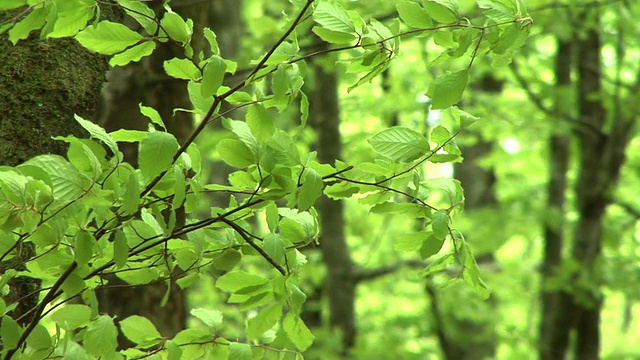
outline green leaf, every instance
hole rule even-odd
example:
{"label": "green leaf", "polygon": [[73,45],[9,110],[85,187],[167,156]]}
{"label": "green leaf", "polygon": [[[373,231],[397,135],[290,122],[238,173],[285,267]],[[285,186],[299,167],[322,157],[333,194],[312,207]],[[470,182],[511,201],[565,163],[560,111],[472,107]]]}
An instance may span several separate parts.
{"label": "green leaf", "polygon": [[412,161],[426,154],[429,150],[429,144],[427,139],[419,133],[411,129],[404,127],[393,127],[381,131],[372,137],[369,142],[376,152],[397,162],[407,162]]}
{"label": "green leaf", "polygon": [[190,41],[192,31],[188,23],[184,21],[181,16],[174,12],[169,9],[164,15],[161,21],[162,28],[166,31],[168,36],[175,40],[180,42],[184,45]]}
{"label": "green leaf", "polygon": [[250,132],[255,135],[255,137],[260,143],[265,143],[272,137],[275,132],[275,127],[273,118],[267,109],[263,105],[257,104],[250,107],[246,115],[246,122],[250,128]]}
{"label": "green leaf", "polygon": [[279,220],[279,216],[278,209],[277,205],[273,202],[269,202],[265,209],[266,216],[266,220],[268,227],[271,232],[275,232],[277,228]]}
{"label": "green leaf", "polygon": [[52,345],[52,341],[51,336],[44,325],[40,322],[32,331],[29,335],[26,340],[27,344],[32,348],[37,350],[40,349],[49,349]]}
{"label": "green leaf", "polygon": [[229,165],[236,168],[245,168],[257,162],[251,151],[246,144],[239,140],[235,139],[223,139],[218,143],[217,148],[218,151],[222,160]]}
{"label": "green leaf", "polygon": [[292,87],[291,78],[289,74],[285,65],[281,65],[283,66],[279,66],[272,76],[272,83],[273,97],[270,103],[277,108],[280,113],[285,109],[288,104],[290,99],[287,94],[293,91]]}
{"label": "green leaf", "polygon": [[182,355],[183,353],[179,345],[178,345],[174,342],[170,340],[169,340],[164,343],[164,346],[167,351],[167,360],[180,360],[182,359]]}
{"label": "green leaf", "polygon": [[12,318],[5,315],[2,319],[2,325],[0,328],[0,335],[2,339],[2,343],[5,348],[14,348],[17,344],[22,332],[20,325]]}
{"label": "green leaf", "polygon": [[133,315],[119,322],[119,325],[124,335],[134,343],[142,347],[147,347],[157,345],[162,339],[162,337],[152,322],[148,319],[144,317],[136,315]]}
{"label": "green leaf", "polygon": [[102,315],[92,322],[88,327],[84,335],[84,339],[83,344],[85,349],[91,354],[98,357],[110,358],[115,353],[117,346],[117,329],[113,322],[112,318],[106,315]]}
{"label": "green leaf", "polygon": [[451,135],[449,131],[444,127],[441,125],[439,125],[432,129],[432,130],[430,134],[431,141],[435,142],[436,146],[440,147],[442,146],[449,141],[451,141]]}
{"label": "green leaf", "polygon": [[113,154],[117,154],[118,149],[115,140],[100,126],[77,115],[74,115],[74,119],[86,130],[88,131],[92,138],[97,139],[101,141],[111,150]]}
{"label": "green leaf", "polygon": [[117,3],[121,5],[124,9],[127,15],[131,16],[134,19],[141,25],[142,25],[146,32],[151,35],[155,33],[157,29],[157,24],[155,21],[156,16],[154,11],[150,8],[144,3],[138,0],[117,0]]}
{"label": "green leaf", "polygon": [[271,305],[260,310],[260,312],[255,316],[247,320],[247,335],[249,339],[256,340],[260,338],[264,333],[272,328],[282,316],[282,303],[279,302]]}
{"label": "green leaf", "polygon": [[252,154],[254,155],[254,159],[257,159],[259,152],[260,147],[249,126],[246,122],[234,120],[227,120],[225,119],[223,123],[228,128],[250,149]]}
{"label": "green leaf", "polygon": [[116,268],[119,269],[123,268],[126,264],[128,257],[128,253],[129,249],[126,238],[125,234],[121,231],[117,231],[113,243],[113,255]]}
{"label": "green leaf", "polygon": [[299,94],[301,95],[300,102],[301,126],[303,127],[306,126],[309,114],[309,101],[307,96],[302,92]]}
{"label": "green leaf", "polygon": [[191,315],[195,317],[201,321],[210,328],[215,329],[221,326],[223,321],[223,315],[222,311],[218,310],[214,310],[202,308],[195,308],[190,311]]}
{"label": "green leaf", "polygon": [[145,116],[150,119],[151,122],[159,126],[161,129],[166,130],[166,127],[161,117],[161,116],[157,110],[151,107],[143,106],[142,103],[139,103],[140,112]]}
{"label": "green leaf", "polygon": [[76,200],[83,195],[85,191],[84,186],[84,182],[82,176],[75,167],[68,162],[63,157],[56,155],[40,155],[25,162],[22,166],[34,166],[44,171],[49,177],[52,187],[54,198],[61,202],[67,202]]}
{"label": "green leaf", "polygon": [[420,249],[423,244],[429,237],[433,233],[430,231],[422,231],[419,232],[408,234],[403,235],[396,239],[394,246],[394,250],[399,251],[416,251]]}
{"label": "green leaf", "polygon": [[278,234],[270,233],[265,236],[263,243],[263,249],[265,253],[278,263],[282,263],[284,261],[285,249],[284,241],[282,239]]}
{"label": "green leaf", "polygon": [[450,72],[437,78],[432,84],[427,95],[432,99],[432,109],[444,109],[460,101],[468,81],[468,75],[469,77],[468,69],[460,71]]}
{"label": "green leaf", "polygon": [[276,152],[277,156],[277,161],[279,165],[286,166],[295,166],[300,164],[300,157],[297,145],[296,144],[287,133],[281,130],[277,129],[273,136],[268,142],[268,146]]}
{"label": "green leaf", "polygon": [[439,22],[446,24],[456,22],[458,19],[457,11],[451,6],[446,6],[442,4],[435,1],[424,1],[424,6],[428,13],[430,17]]}
{"label": "green leaf", "polygon": [[69,330],[73,330],[79,327],[82,327],[89,323],[91,316],[91,310],[88,306],[79,304],[67,304],[55,311],[51,316],[52,320],[62,328]]}
{"label": "green leaf", "polygon": [[190,100],[193,104],[194,108],[193,112],[203,115],[207,113],[211,107],[214,101],[214,97],[203,97],[201,94],[201,84],[193,81],[190,81],[187,86]]}
{"label": "green leaf", "polygon": [[290,218],[283,218],[280,222],[279,227],[281,236],[290,241],[294,243],[298,243],[303,241],[307,238],[307,234],[302,224]]}
{"label": "green leaf", "polygon": [[421,6],[417,3],[412,1],[404,0],[397,3],[396,6],[397,11],[401,19],[408,25],[414,28],[428,28],[433,26],[431,19],[427,11]]}
{"label": "green leaf", "polygon": [[216,35],[210,28],[206,27],[203,30],[203,32],[204,36],[209,44],[210,48],[212,54],[216,55],[220,55],[220,50],[218,44]]}
{"label": "green leaf", "polygon": [[253,360],[253,354],[250,345],[236,342],[229,343],[229,351],[228,360]]}
{"label": "green leaf", "polygon": [[423,243],[420,249],[420,254],[422,259],[425,260],[438,253],[442,247],[444,243],[444,239],[439,239],[435,236],[432,233]]}
{"label": "green leaf", "polygon": [[156,48],[156,43],[153,41],[146,41],[142,43],[137,45],[136,45],[117,54],[112,57],[109,62],[109,65],[113,67],[126,65],[131,62],[137,62],[144,57],[151,55]]}
{"label": "green leaf", "polygon": [[233,269],[238,263],[242,258],[241,253],[234,249],[227,249],[214,259],[212,263],[215,268],[221,270],[225,271],[229,271]]}
{"label": "green leaf", "polygon": [[434,154],[430,156],[428,160],[433,163],[447,163],[458,162],[462,161],[462,157],[460,155],[454,154]]}
{"label": "green leaf", "polygon": [[313,341],[314,337],[311,332],[300,318],[296,315],[290,312],[286,316],[283,322],[283,328],[288,337],[296,346],[300,351],[304,351],[310,347]]}
{"label": "green leaf", "polygon": [[479,118],[464,111],[455,106],[453,106],[448,109],[450,114],[456,122],[462,128],[466,128],[476,123],[479,119]]}
{"label": "green leaf", "polygon": [[322,178],[316,171],[310,168],[306,168],[303,178],[303,182],[299,192],[298,199],[298,206],[299,210],[304,211],[314,205],[316,201],[322,194],[323,189],[324,185]]}
{"label": "green leaf", "polygon": [[75,39],[86,48],[97,53],[108,55],[116,54],[144,39],[141,35],[122,24],[108,21],[101,21],[95,26],[88,27],[76,35]]}
{"label": "green leaf", "polygon": [[431,226],[433,229],[433,234],[437,239],[442,240],[449,234],[449,216],[446,211],[442,210],[437,210],[431,217]]}
{"label": "green leaf", "polygon": [[204,68],[203,73],[202,83],[201,90],[201,96],[206,97],[212,96],[217,93],[218,88],[222,85],[227,65],[224,61],[224,59],[216,55],[214,55],[209,58],[207,63]]}
{"label": "green leaf", "polygon": [[497,54],[504,54],[508,51],[512,51],[517,49],[524,45],[530,31],[530,27],[519,23],[513,23],[503,30],[500,36],[493,46],[493,51]]}
{"label": "green leaf", "polygon": [[174,78],[188,80],[197,80],[201,77],[201,73],[199,69],[193,64],[193,62],[187,59],[175,58],[168,60],[164,61],[163,66],[166,73],[170,76]]}
{"label": "green leaf", "polygon": [[0,11],[8,10],[20,7],[21,6],[26,5],[28,4],[27,0],[3,0],[0,4]]}
{"label": "green leaf", "polygon": [[102,167],[99,160],[89,146],[85,145],[82,140],[73,137],[69,137],[62,140],[69,142],[69,148],[67,152],[67,157],[74,167],[80,171],[85,175],[95,181],[102,175]]}
{"label": "green leaf", "polygon": [[39,6],[32,10],[27,16],[12,27],[9,31],[9,39],[15,46],[20,39],[26,39],[33,30],[40,29],[45,23],[46,18],[48,14],[46,10],[45,6]]}
{"label": "green leaf", "polygon": [[324,27],[314,26],[311,31],[316,34],[323,40],[329,43],[338,44],[350,44],[354,42],[357,38],[356,34],[351,33],[347,33],[343,32],[330,30]]}
{"label": "green leaf", "polygon": [[490,291],[487,285],[482,280],[479,275],[480,273],[477,263],[467,242],[463,240],[460,240],[461,246],[459,253],[459,260],[463,266],[463,278],[468,285],[480,296],[484,299],[487,299],[490,295]]}
{"label": "green leaf", "polygon": [[138,160],[139,166],[143,176],[149,180],[167,170],[171,165],[173,157],[179,147],[178,142],[172,134],[165,132],[156,131],[148,133],[146,137],[141,141],[139,147]]}
{"label": "green leaf", "polygon": [[85,28],[88,21],[94,17],[96,7],[87,2],[80,1],[72,5],[72,7],[67,9],[61,9],[58,5],[58,16],[53,27],[53,31],[49,32],[46,36],[48,38],[52,38],[71,37],[77,34],[81,30]]}
{"label": "green leaf", "polygon": [[74,238],[75,246],[74,245],[75,256],[75,260],[79,266],[87,265],[93,254],[93,248],[96,241],[92,234],[85,230],[79,230],[76,234]]}
{"label": "green leaf", "polygon": [[478,0],[477,2],[479,7],[483,10],[483,14],[493,21],[500,22],[510,20],[516,18],[518,14],[516,8],[515,1],[511,0]]}
{"label": "green leaf", "polygon": [[351,33],[356,31],[356,30],[350,17],[346,10],[337,4],[325,1],[319,3],[313,14],[313,19],[324,28],[333,31],[345,33]]}
{"label": "green leaf", "polygon": [[269,280],[258,275],[252,274],[245,271],[238,270],[229,272],[219,278],[216,282],[216,287],[224,291],[229,292],[237,292],[243,289],[255,286],[267,284]]}

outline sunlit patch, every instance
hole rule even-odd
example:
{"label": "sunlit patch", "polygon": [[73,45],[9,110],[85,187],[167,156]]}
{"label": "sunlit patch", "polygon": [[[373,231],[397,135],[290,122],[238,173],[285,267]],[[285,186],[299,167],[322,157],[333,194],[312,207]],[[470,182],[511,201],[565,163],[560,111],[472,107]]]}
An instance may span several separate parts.
{"label": "sunlit patch", "polygon": [[502,147],[507,153],[512,154],[518,153],[521,149],[521,147],[519,141],[514,138],[510,137],[505,139],[504,139],[501,144]]}

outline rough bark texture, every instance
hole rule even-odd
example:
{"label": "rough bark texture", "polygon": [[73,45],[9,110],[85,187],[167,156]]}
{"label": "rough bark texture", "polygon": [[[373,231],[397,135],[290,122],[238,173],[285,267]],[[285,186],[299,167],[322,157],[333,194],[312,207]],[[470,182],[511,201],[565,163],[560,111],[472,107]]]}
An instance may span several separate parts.
{"label": "rough bark texture", "polygon": [[[564,213],[565,203],[565,194],[567,187],[567,175],[570,153],[570,141],[569,134],[553,134],[549,141],[550,146],[549,165],[550,178],[547,187],[547,206],[552,218],[548,219],[544,226],[544,249],[542,270],[541,310],[541,318],[539,332],[539,359],[560,359],[564,357],[569,339],[569,331],[572,321],[572,312],[560,312],[559,303],[569,301],[570,295],[560,289],[552,289],[548,287],[549,281],[558,276],[562,259],[565,219]],[[571,82],[572,47],[570,42],[559,41],[555,64],[556,85],[558,89],[567,88]],[[559,97],[556,101],[555,109],[559,116],[568,116],[570,109],[563,109],[566,100]]]}
{"label": "rough bark texture", "polygon": [[[184,112],[173,113],[173,108],[191,108],[185,82],[166,76],[162,67],[163,61],[175,57],[184,57],[184,52],[174,44],[165,43],[159,45],[153,55],[139,63],[113,69],[109,76],[109,82],[102,96],[106,99],[100,119],[108,131],[124,128],[131,129],[146,129],[149,121],[139,114],[138,103],[153,107],[159,112],[168,130],[182,143],[192,131],[193,121],[191,114]],[[132,315],[140,315],[149,318],[156,326],[163,336],[171,337],[186,327],[187,312],[185,292],[172,279],[168,282],[156,282],[143,287],[131,287],[115,277],[109,277],[109,286],[103,288],[98,292],[101,310],[122,319]],[[208,2],[184,3],[175,0],[172,4],[173,9],[185,18],[194,20],[194,39],[193,44],[195,51],[202,49],[204,41],[195,34],[200,34],[206,20]],[[137,161],[136,147],[123,147],[126,160],[134,165]],[[177,221],[176,226],[181,226],[185,219],[184,208],[176,209]],[[124,337],[119,337],[119,344],[122,349],[128,347],[132,344]],[[165,307],[160,306],[167,290],[167,285],[171,288],[169,299]]]}
{"label": "rough bark texture", "polygon": [[[344,211],[343,203],[324,196],[316,204],[318,211],[321,225],[320,246],[324,263],[327,269],[327,275],[325,293],[329,300],[330,318],[330,326],[340,331],[342,336],[342,341],[345,351],[353,346],[355,342],[356,332],[354,306],[356,284],[353,275],[353,266],[345,236]],[[313,123],[318,135],[317,143],[318,161],[326,163],[332,163],[341,156],[340,115],[337,92],[338,83],[337,74],[333,71],[327,71],[320,66],[314,64],[315,86],[311,100],[311,114]]]}
{"label": "rough bark texture", "polygon": [[[5,36],[0,36],[0,165],[15,166],[34,156],[41,154],[54,154],[65,155],[67,148],[65,142],[53,140],[53,136],[75,135],[81,137],[87,136],[73,117],[74,113],[84,116],[90,116],[95,108],[108,66],[105,58],[91,53],[80,46],[74,39],[64,39],[41,41],[35,36],[21,41],[14,47]],[[10,314],[22,324],[30,322],[32,318],[23,315],[37,304],[39,282],[27,277],[21,276],[9,281],[10,293],[5,299],[8,305],[17,301],[17,306]],[[26,271],[25,265],[34,254],[33,246],[29,243],[19,245],[17,256],[7,262],[0,264],[0,273],[10,269]],[[10,13],[0,13],[0,23]]]}

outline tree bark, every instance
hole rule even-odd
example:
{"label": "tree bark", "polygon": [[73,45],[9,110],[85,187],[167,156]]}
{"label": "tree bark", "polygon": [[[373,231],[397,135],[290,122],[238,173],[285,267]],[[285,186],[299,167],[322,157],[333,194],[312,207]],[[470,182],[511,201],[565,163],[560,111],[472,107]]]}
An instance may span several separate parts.
{"label": "tree bark", "polygon": [[[327,269],[327,275],[325,291],[329,300],[330,318],[330,327],[340,330],[342,337],[342,342],[345,352],[355,344],[356,335],[355,314],[354,308],[356,283],[353,275],[354,268],[345,236],[344,209],[343,203],[324,196],[316,204],[318,211],[321,229],[320,246],[324,263]],[[337,74],[333,71],[327,71],[318,64],[314,64],[315,85],[310,103],[312,107],[310,111],[313,124],[318,134],[317,145],[318,161],[326,163],[333,163],[341,157],[340,115],[337,92],[338,86]]]}
{"label": "tree bark", "polygon": [[[74,119],[72,115],[90,116],[94,111],[108,66],[106,58],[89,52],[72,39],[50,39],[46,43],[33,34],[30,38],[21,41],[15,46],[10,43],[4,35],[0,39],[0,165],[15,166],[34,156],[42,154],[51,154],[66,155],[67,146],[64,142],[52,139],[51,137],[73,135],[83,138],[86,134]],[[5,298],[6,304],[17,303],[17,307],[11,312],[11,316],[23,325],[32,320],[26,313],[38,304],[39,281],[26,276],[18,276],[9,281],[10,292]],[[35,255],[34,250],[30,243],[23,243],[18,247],[16,257],[0,264],[0,273],[12,269],[19,271],[27,271],[26,264]],[[0,12],[0,22],[8,16],[13,12]]]}

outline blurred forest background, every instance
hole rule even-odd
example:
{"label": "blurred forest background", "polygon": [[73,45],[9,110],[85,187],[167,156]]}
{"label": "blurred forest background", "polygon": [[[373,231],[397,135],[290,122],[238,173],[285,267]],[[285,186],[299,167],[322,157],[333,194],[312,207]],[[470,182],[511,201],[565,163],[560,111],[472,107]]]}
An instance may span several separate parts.
{"label": "blurred forest background", "polygon": [[[498,359],[640,359],[640,227],[640,204],[636,198],[640,184],[640,146],[636,126],[640,104],[640,2],[631,0],[528,0],[528,11],[534,22],[525,45],[511,58],[489,60],[479,54],[473,63],[468,86],[459,107],[481,119],[456,137],[465,161],[457,164],[430,165],[424,170],[429,178],[456,177],[465,190],[465,211],[452,224],[470,242],[491,295],[486,301],[463,282],[455,265],[423,278],[419,272],[432,260],[423,261],[413,252],[405,252],[398,238],[419,226],[412,217],[372,213],[357,204],[367,198],[338,201],[322,198],[317,205],[321,227],[320,243],[303,249],[309,263],[301,270],[301,288],[308,296],[302,316],[316,338],[305,359],[440,359],[453,360]],[[304,71],[312,77],[303,85],[310,102],[309,126],[300,135],[300,144],[316,151],[320,161],[358,163],[377,157],[364,140],[382,129],[400,124],[423,133],[448,119],[432,109],[426,92],[433,79],[447,70],[441,57],[433,57],[433,49],[453,46],[451,32],[435,31],[403,39],[402,49],[387,70],[371,82],[349,91],[359,77],[338,61],[349,51],[327,53],[310,58]],[[193,20],[196,28],[210,27],[216,32],[222,55],[239,63],[237,76],[279,38],[292,5],[286,0],[173,0],[170,5],[178,13]],[[183,82],[162,75],[162,61],[173,56],[168,46],[142,62],[111,69],[95,121],[111,131],[137,124],[146,129],[146,119],[139,114],[138,103],[156,107],[164,119],[172,118],[172,109],[190,107]],[[152,311],[149,304],[159,303],[166,291],[149,286],[101,292],[102,305],[124,317],[138,313],[150,317],[163,334],[177,332],[188,323],[197,325],[187,309],[201,307],[220,309],[226,314],[222,335],[229,339],[242,338],[244,317],[215,287],[215,279],[223,273],[224,266],[200,277],[185,293],[174,291],[165,311]],[[204,171],[211,179],[226,179],[232,170],[221,161],[215,147],[229,133],[213,127],[196,140],[205,160]],[[396,10],[399,1],[375,0],[343,0],[341,5],[384,23],[398,21]],[[167,127],[182,142],[192,129],[187,113],[179,113]],[[304,53],[325,52],[329,46],[307,30],[299,43]],[[459,0],[459,11],[473,21],[483,1]],[[273,120],[280,129],[296,128],[299,114],[293,111]],[[229,203],[224,195],[211,195],[209,203]]]}

